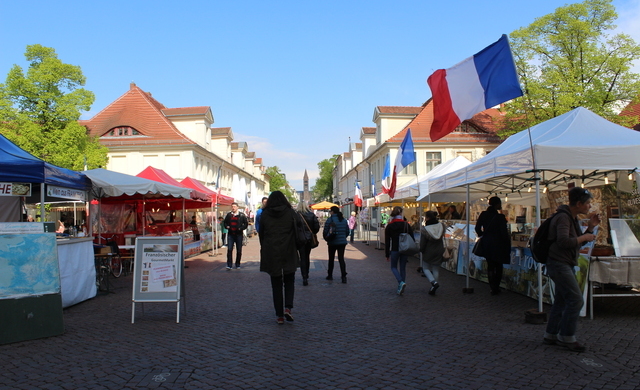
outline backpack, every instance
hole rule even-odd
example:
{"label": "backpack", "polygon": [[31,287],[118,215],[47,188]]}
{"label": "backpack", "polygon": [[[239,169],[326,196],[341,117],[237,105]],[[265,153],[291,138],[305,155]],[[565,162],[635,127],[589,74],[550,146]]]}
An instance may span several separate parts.
{"label": "backpack", "polygon": [[305,227],[305,223],[302,219],[303,217],[297,212],[293,211],[294,226],[295,234],[295,240],[297,249],[301,249],[306,245],[309,240],[306,234],[307,229]]}
{"label": "backpack", "polygon": [[555,212],[552,216],[546,219],[540,226],[533,237],[529,241],[528,246],[535,261],[546,265],[549,254],[550,246],[557,240],[552,240],[548,239],[551,222],[558,214],[562,213],[569,214],[565,211],[561,210]]}

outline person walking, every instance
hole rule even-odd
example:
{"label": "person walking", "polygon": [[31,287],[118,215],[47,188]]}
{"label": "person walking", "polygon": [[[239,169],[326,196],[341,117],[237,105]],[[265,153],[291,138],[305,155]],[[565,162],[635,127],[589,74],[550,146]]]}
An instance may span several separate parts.
{"label": "person walking", "polygon": [[232,258],[234,243],[236,247],[236,253],[235,268],[240,270],[241,266],[242,249],[243,245],[244,230],[248,227],[248,220],[244,213],[238,210],[238,204],[234,201],[231,205],[232,210],[227,214],[224,220],[224,227],[228,230],[227,237],[227,270],[231,270],[233,265],[233,256]]}
{"label": "person walking", "polygon": [[[319,233],[320,225],[318,219],[314,212],[310,209],[306,201],[299,201],[297,211],[307,224],[304,226],[308,241],[303,248],[298,249],[300,260],[300,268],[303,280],[303,286],[307,286],[308,284],[310,264],[310,253],[312,249],[311,244],[311,235]],[[307,230],[307,225],[311,232]]]}
{"label": "person walking", "polygon": [[224,218],[219,216],[218,220],[218,224],[221,236],[222,247],[226,247],[227,245],[227,241],[226,241],[228,230],[224,225]]}
{"label": "person walking", "polygon": [[404,219],[402,213],[403,209],[399,206],[395,206],[392,210],[390,217],[391,219],[385,228],[385,252],[387,261],[390,261],[392,272],[398,283],[397,294],[402,296],[406,288],[406,264],[409,256],[399,252],[399,238],[401,233],[407,233],[413,237],[413,230],[409,223]]}
{"label": "person walking", "polygon": [[443,261],[443,254],[445,250],[443,236],[444,238],[445,228],[444,224],[438,221],[437,212],[433,211],[427,211],[425,215],[426,218],[425,225],[422,229],[420,241],[420,251],[422,254],[422,269],[424,274],[428,279],[431,284],[429,295],[435,295],[436,291],[439,287],[438,279],[440,266]]}
{"label": "person walking", "polygon": [[[349,235],[349,229],[347,221],[337,206],[332,206],[330,209],[330,216],[325,222],[323,233],[323,237],[327,240],[328,248],[328,275],[325,280],[333,280],[333,273],[335,255],[337,251],[342,277],[342,283],[347,283],[347,279],[346,264],[344,258],[344,254],[347,243],[346,237]],[[329,235],[330,231],[334,232],[332,236]]]}
{"label": "person walking", "polygon": [[262,212],[266,204],[268,198],[267,197],[263,197],[261,202],[261,206],[257,211],[255,217],[255,228],[256,232],[259,232],[259,226],[261,215]]}
{"label": "person walking", "polygon": [[259,236],[260,248],[260,271],[268,273],[271,280],[273,302],[278,324],[284,324],[284,320],[293,321],[292,311],[293,307],[295,284],[295,273],[299,263],[298,251],[296,247],[295,224],[296,212],[281,191],[273,191],[267,201],[261,216]]}
{"label": "person walking", "polygon": [[500,287],[503,271],[503,264],[509,264],[511,251],[511,238],[507,226],[507,221],[505,216],[499,212],[501,209],[501,201],[499,197],[494,196],[489,199],[489,205],[487,209],[481,213],[475,226],[475,230],[478,236],[482,238],[482,246],[484,250],[487,264],[487,272],[490,289],[492,295],[497,295],[501,293]]}
{"label": "person walking", "polygon": [[[600,222],[600,216],[595,213],[589,214],[592,196],[588,190],[580,187],[574,187],[569,192],[569,205],[562,205],[557,208],[558,215],[551,221],[548,239],[553,241],[550,247],[546,267],[548,275],[553,281],[555,286],[554,302],[550,312],[543,340],[544,344],[556,344],[567,348],[572,351],[582,352],[587,349],[575,339],[579,315],[584,303],[583,295],[575,275],[574,268],[577,264],[580,247],[588,242],[595,240],[594,229]],[[588,226],[584,234],[577,218],[580,214],[589,216]]]}
{"label": "person walking", "polygon": [[357,225],[356,216],[356,212],[352,211],[348,220],[348,224],[350,240],[350,244],[354,242],[354,235],[355,229]]}
{"label": "person walking", "polygon": [[191,220],[190,225],[193,235],[193,240],[196,241],[200,241],[200,236],[198,227],[197,222],[196,216],[194,215]]}

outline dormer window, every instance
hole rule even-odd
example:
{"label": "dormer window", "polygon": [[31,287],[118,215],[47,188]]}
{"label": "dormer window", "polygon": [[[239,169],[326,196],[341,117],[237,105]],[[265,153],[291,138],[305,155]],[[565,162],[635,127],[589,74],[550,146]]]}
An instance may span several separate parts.
{"label": "dormer window", "polygon": [[468,133],[466,134],[473,133],[484,133],[465,121],[455,128],[454,132],[459,133]]}
{"label": "dormer window", "polygon": [[105,136],[117,137],[130,136],[140,135],[140,133],[135,129],[131,127],[125,126],[120,126],[122,127],[117,127],[110,130],[110,131],[105,134]]}

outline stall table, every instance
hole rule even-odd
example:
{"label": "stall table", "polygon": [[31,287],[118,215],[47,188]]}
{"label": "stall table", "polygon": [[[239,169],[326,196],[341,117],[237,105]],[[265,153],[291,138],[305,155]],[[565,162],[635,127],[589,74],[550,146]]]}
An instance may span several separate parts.
{"label": "stall table", "polygon": [[613,294],[602,293],[594,294],[593,283],[596,282],[602,284],[613,284],[636,287],[640,286],[640,257],[592,256],[589,269],[589,289],[590,295],[589,299],[590,313],[590,317],[592,320],[594,315],[593,304],[593,298],[620,297],[633,297],[640,296],[640,292],[617,293]]}
{"label": "stall table", "polygon": [[96,284],[96,275],[94,262],[93,239],[89,238],[65,238],[56,240],[60,271],[62,303],[65,308],[96,296],[97,291]]}

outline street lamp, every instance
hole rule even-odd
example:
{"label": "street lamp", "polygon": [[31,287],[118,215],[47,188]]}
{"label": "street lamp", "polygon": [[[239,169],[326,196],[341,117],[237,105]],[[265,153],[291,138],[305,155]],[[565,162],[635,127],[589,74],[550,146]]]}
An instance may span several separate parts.
{"label": "street lamp", "polygon": [[338,191],[338,205],[340,205],[342,193],[342,191]]}

